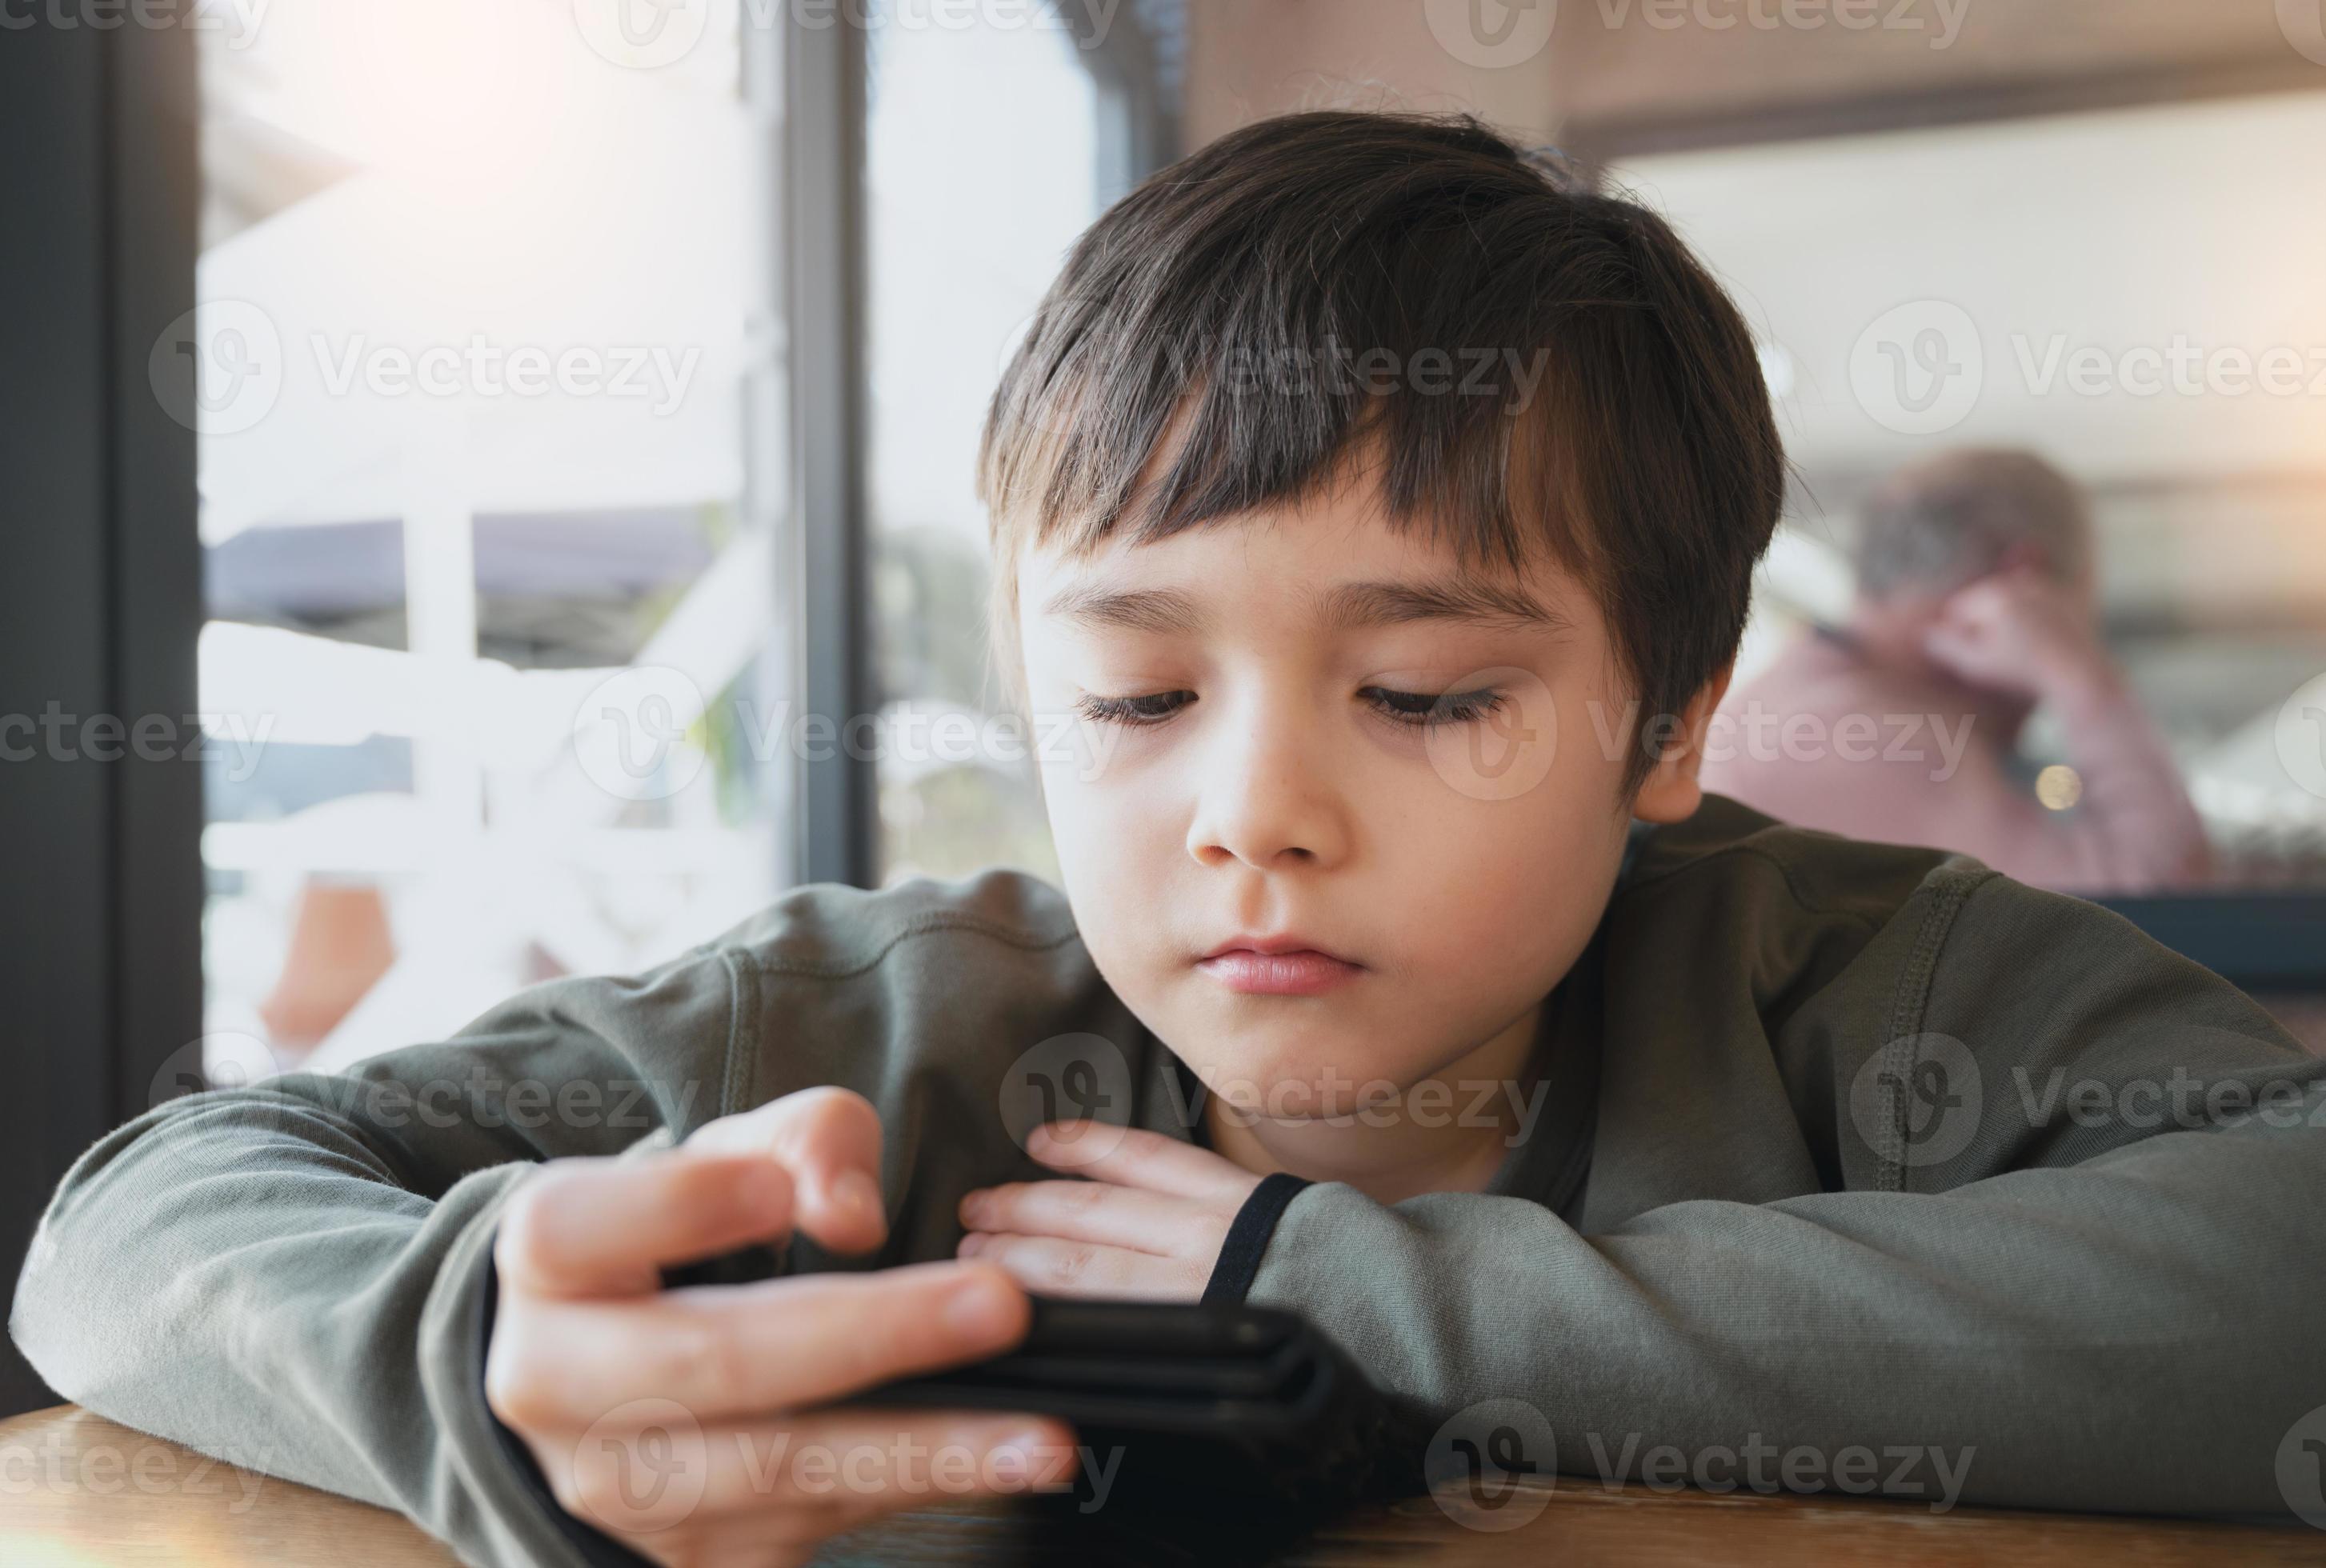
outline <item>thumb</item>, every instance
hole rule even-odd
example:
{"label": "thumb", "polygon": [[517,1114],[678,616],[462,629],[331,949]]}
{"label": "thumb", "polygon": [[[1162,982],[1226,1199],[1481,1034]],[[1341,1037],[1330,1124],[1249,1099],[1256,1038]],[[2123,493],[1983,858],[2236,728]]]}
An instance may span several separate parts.
{"label": "thumb", "polygon": [[877,1111],[861,1094],[833,1085],[797,1091],[756,1109],[709,1123],[688,1140],[689,1146],[768,1155],[785,1169],[796,1185],[796,1227],[819,1243],[838,1252],[860,1253],[874,1249],[887,1238],[888,1225],[880,1183],[881,1128]]}

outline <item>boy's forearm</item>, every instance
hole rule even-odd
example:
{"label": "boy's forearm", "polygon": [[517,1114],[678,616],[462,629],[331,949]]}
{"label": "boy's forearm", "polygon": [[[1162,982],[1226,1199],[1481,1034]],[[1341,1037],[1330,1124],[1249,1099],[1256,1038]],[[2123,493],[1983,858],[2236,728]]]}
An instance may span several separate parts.
{"label": "boy's forearm", "polygon": [[[2291,1424],[2326,1397],[2326,1350],[2315,1331],[2315,1304],[2326,1292],[2326,1164],[2316,1133],[2253,1129],[2153,1137],[2078,1167],[2015,1172],[1941,1194],[1830,1192],[1766,1205],[1707,1202],[1674,1204],[1586,1239],[1540,1205],[1521,1199],[1440,1194],[1385,1209],[1344,1186],[1317,1186],[1294,1200],[1270,1244],[1249,1299],[1304,1310],[1394,1391],[1418,1396],[1441,1420],[1478,1401],[1519,1397],[1535,1406],[1558,1436],[1557,1468],[1572,1475],[1639,1479],[1657,1449],[1672,1448],[1698,1484],[1839,1486],[1852,1449],[1884,1454],[1881,1489],[1928,1499],[2103,1510],[2281,1513],[2275,1451]],[[2301,1116],[2320,1115],[2326,1093],[2313,1090]],[[1748,1448],[1776,1455],[1747,1472]]]}
{"label": "boy's forearm", "polygon": [[494,1226],[502,1201],[529,1164],[495,1165],[464,1176],[432,1202],[405,1190],[357,1126],[295,1092],[260,1089],[175,1103],[118,1129],[78,1161],[53,1201],[19,1283],[11,1331],[34,1367],[60,1393],[105,1415],[270,1476],[284,1477],[405,1512],[476,1563],[563,1563],[561,1538],[500,1452],[479,1386],[479,1312]]}
{"label": "boy's forearm", "polygon": [[573,1155],[614,1156],[668,1135],[674,1122],[718,1113],[733,1004],[724,960],[684,960],[639,981],[563,981],[512,999],[449,1042],[394,1051],[338,1075],[298,1074],[165,1104],[108,1135],[78,1161],[51,1201],[20,1279],[10,1330],[35,1368],[61,1393],[103,1415],[256,1469],[404,1511],[475,1563],[563,1563],[579,1560],[541,1499],[511,1462],[482,1394],[481,1369],[492,1238],[504,1198],[539,1161]]}
{"label": "boy's forearm", "polygon": [[[2291,1426],[2326,1399],[2326,1342],[2315,1332],[2316,1302],[2326,1295],[2326,1072],[2247,997],[2092,906],[1949,862],[1729,1073],[1717,1109],[1706,1099],[1704,1034],[1724,1024],[1700,994],[1744,996],[1748,979],[1707,951],[1684,986],[1610,988],[1605,1036],[1623,1064],[1597,1094],[1597,1151],[1572,1225],[1526,1199],[1440,1194],[1383,1209],[1339,1186],[1311,1188],[1289,1205],[1254,1278],[1251,1300],[1299,1305],[1384,1378],[1447,1415],[1497,1396],[1528,1399],[1559,1435],[1558,1465],[1592,1475],[1609,1459],[1672,1445],[1693,1464],[1751,1442],[1804,1451],[1809,1474],[1836,1485],[1843,1449],[1908,1448],[1970,1462],[1958,1495],[1979,1502],[2111,1510],[2283,1513],[2275,1451]],[[1765,877],[1752,890],[1763,907],[1793,896],[1793,880]],[[1899,1489],[1928,1498],[1937,1474],[1926,1462]],[[1698,928],[1686,924],[1660,934],[1680,951]]]}

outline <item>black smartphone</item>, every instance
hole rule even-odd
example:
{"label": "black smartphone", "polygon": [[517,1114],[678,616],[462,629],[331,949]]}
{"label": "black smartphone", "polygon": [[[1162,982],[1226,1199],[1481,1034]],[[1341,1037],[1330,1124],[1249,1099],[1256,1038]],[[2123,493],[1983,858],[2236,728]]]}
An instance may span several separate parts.
{"label": "black smartphone", "polygon": [[891,1384],[851,1397],[848,1404],[1008,1410],[1054,1416],[1075,1425],[1080,1442],[1136,1495],[1212,1489],[1301,1500],[1351,1495],[1372,1489],[1402,1455],[1401,1429],[1389,1405],[1334,1342],[1290,1312],[1250,1306],[1075,1301],[1036,1297],[1030,1332],[1019,1348],[990,1360]]}

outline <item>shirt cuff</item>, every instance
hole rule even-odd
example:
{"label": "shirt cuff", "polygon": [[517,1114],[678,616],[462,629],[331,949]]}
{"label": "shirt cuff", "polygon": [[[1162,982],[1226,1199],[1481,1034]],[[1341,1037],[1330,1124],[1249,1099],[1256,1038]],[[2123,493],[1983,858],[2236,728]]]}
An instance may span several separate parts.
{"label": "shirt cuff", "polygon": [[[580,1561],[593,1568],[656,1568],[656,1564],[566,1510],[556,1499],[529,1447],[491,1411],[488,1402],[484,1406],[508,1464],[540,1508],[551,1519]],[[476,1371],[477,1384],[482,1399],[486,1357],[496,1313],[498,1293],[498,1271],[487,1261],[481,1314],[482,1331],[479,1336]]]}
{"label": "shirt cuff", "polygon": [[1285,1172],[1265,1176],[1249,1196],[1233,1221],[1201,1299],[1204,1305],[1242,1304],[1258,1274],[1270,1242],[1288,1205],[1312,1183]]}

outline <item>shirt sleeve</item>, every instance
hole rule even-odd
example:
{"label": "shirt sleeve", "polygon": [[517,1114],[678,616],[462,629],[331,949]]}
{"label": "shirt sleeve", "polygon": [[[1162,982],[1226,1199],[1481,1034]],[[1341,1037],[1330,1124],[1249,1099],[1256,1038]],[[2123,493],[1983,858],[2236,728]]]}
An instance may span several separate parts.
{"label": "shirt sleeve", "polygon": [[[2282,1453],[2326,1401],[2326,1345],[2315,1316],[2326,1292],[2326,1072],[2243,995],[2094,907],[1991,877],[1919,905],[1902,962],[1856,963],[1799,1007],[1769,1042],[1819,1188],[1763,1202],[1687,1199],[1693,1145],[1626,1153],[1628,1172],[1659,1162],[1678,1197],[1581,1231],[1522,1197],[1439,1193],[1385,1207],[1339,1183],[1308,1187],[1285,1206],[1249,1299],[1303,1310],[1386,1386],[1447,1421],[1483,1401],[1523,1401],[1552,1433],[1561,1471],[1637,1480],[1658,1450],[1675,1450],[1698,1485],[1800,1484],[1767,1455],[1800,1455],[1816,1490],[1862,1451],[1876,1457],[1867,1490],[2010,1506],[2285,1515]],[[1703,1061],[1695,1043],[1611,1038],[1606,1048],[1655,1058],[1667,1127],[1710,1114],[1684,1064]]]}
{"label": "shirt sleeve", "polygon": [[66,1396],[104,1415],[246,1467],[402,1511],[473,1564],[580,1565],[589,1561],[543,1492],[529,1484],[484,1399],[479,1369],[489,1314],[492,1238],[509,1193],[538,1160],[652,1148],[719,1113],[734,1023],[735,982],[725,956],[711,951],[634,979],[561,981],[524,994],[449,1042],[384,1054],[339,1076],[298,1074],[168,1101],[107,1135],[74,1164],[42,1219],[17,1286],[11,1331],[37,1371]]}

